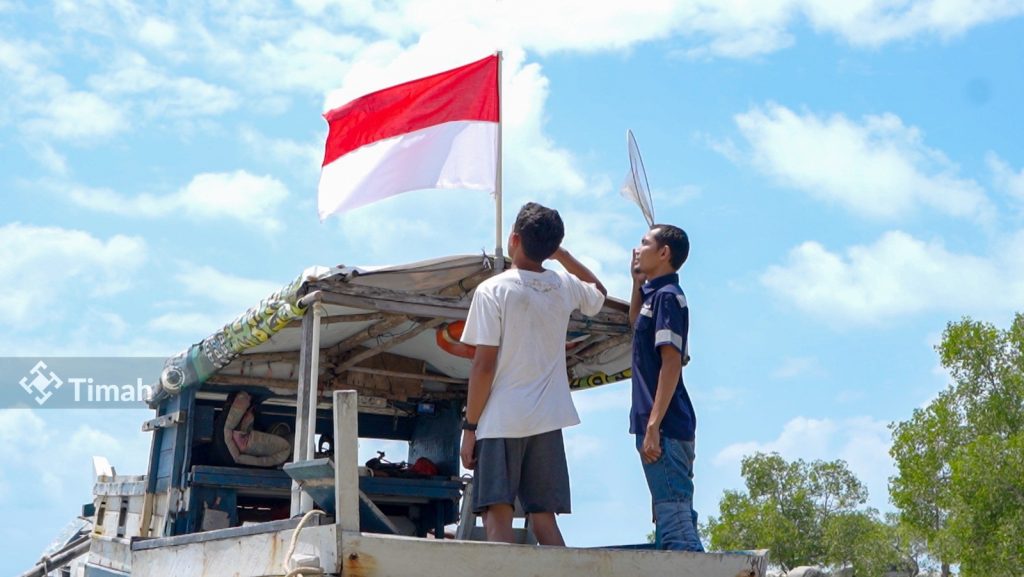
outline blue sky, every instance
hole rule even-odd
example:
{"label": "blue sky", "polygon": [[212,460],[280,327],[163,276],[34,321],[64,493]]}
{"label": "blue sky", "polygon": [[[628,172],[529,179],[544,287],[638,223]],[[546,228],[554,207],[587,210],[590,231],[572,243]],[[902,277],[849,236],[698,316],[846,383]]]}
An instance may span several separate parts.
{"label": "blue sky", "polygon": [[[633,128],[645,157],[657,218],[687,228],[694,248],[682,276],[691,307],[691,364],[684,375],[698,412],[697,507],[713,514],[723,490],[740,486],[739,459],[755,450],[776,450],[788,458],[844,458],[870,489],[872,505],[885,509],[890,424],[927,402],[948,382],[933,350],[946,323],[966,315],[1005,325],[1024,298],[1024,152],[1022,1],[917,0],[846,3],[782,0],[747,3],[637,1],[603,9],[591,2],[347,1],[216,2],[200,6],[101,0],[43,3],[0,0],[0,307],[4,312],[0,355],[171,355],[204,337],[312,264],[390,264],[493,248],[493,208],[487,195],[462,191],[409,193],[318,223],[314,199],[326,127],[320,112],[375,88],[467,62],[498,48],[505,50],[505,229],[520,204],[532,199],[560,208],[568,227],[566,245],[597,272],[616,296],[627,294],[629,250],[645,232],[641,215],[617,193],[628,168],[623,132]],[[0,539],[6,551],[0,572],[22,571],[90,496],[91,454],[105,454],[122,473],[143,473],[149,440],[138,431],[146,412],[0,409]],[[576,512],[561,521],[570,545],[638,542],[650,530],[647,493],[627,428],[628,383],[576,395],[584,423],[567,433]]]}

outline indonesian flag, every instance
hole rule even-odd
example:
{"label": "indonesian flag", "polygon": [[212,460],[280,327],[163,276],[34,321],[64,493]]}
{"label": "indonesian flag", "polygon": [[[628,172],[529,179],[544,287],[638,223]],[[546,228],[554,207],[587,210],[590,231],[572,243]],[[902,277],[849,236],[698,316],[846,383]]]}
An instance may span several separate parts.
{"label": "indonesian flag", "polygon": [[494,191],[496,182],[499,114],[498,79],[498,56],[493,55],[471,64],[368,94],[324,114],[329,126],[318,193],[318,210],[321,221],[330,215],[344,212],[406,191],[434,188],[461,188]]}

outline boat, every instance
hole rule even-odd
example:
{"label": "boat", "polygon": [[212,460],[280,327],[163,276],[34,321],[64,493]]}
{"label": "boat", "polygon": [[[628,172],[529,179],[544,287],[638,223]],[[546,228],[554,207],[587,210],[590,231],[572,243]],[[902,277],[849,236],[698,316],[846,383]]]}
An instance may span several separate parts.
{"label": "boat", "polygon": [[[102,459],[95,459],[94,502],[84,508],[81,520],[49,550],[44,560],[21,576],[104,577],[326,575],[364,576],[537,575],[688,575],[706,577],[764,577],[767,566],[767,552],[690,553],[655,550],[651,544],[596,548],[538,547],[527,522],[517,530],[518,544],[488,543],[468,503],[473,479],[462,475],[459,462],[460,420],[465,405],[472,350],[458,340],[476,285],[496,273],[496,257],[467,254],[390,267],[312,267],[213,334],[165,361],[148,404],[156,414],[142,425],[153,437],[145,475],[121,475]],[[627,303],[610,297],[596,317],[572,316],[566,338],[566,370],[574,392],[629,378],[631,346]],[[359,439],[382,439],[407,443],[405,463],[389,463],[385,457],[357,463]]]}

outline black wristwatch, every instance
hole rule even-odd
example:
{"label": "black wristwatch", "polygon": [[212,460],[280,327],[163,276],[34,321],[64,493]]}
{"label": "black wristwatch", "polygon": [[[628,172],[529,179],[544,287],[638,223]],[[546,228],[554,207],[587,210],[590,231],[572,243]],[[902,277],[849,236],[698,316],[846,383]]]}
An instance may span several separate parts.
{"label": "black wristwatch", "polygon": [[464,418],[461,425],[461,429],[465,431],[471,431],[476,432],[478,425],[477,423],[471,423]]}

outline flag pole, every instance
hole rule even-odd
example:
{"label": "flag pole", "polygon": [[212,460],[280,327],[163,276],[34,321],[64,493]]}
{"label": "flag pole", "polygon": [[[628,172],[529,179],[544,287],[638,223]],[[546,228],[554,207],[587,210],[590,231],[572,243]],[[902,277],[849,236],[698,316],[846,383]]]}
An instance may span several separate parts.
{"label": "flag pole", "polygon": [[497,53],[497,88],[498,100],[497,147],[495,194],[496,218],[496,239],[495,262],[495,271],[500,272],[504,271],[505,262],[503,254],[502,223],[502,122],[503,118],[502,111],[503,102],[502,91],[502,68],[503,54],[500,49]]}

